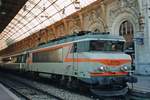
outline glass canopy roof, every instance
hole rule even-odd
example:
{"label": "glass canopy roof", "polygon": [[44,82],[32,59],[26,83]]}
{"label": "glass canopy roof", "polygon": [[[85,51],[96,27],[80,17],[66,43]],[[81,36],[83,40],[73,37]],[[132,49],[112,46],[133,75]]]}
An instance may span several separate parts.
{"label": "glass canopy roof", "polygon": [[5,48],[9,45],[16,42],[21,40],[26,37],[41,29],[46,27],[58,21],[84,7],[97,0],[28,0],[26,3],[18,13],[12,20],[8,25],[3,31],[0,35],[0,49],[4,49]]}

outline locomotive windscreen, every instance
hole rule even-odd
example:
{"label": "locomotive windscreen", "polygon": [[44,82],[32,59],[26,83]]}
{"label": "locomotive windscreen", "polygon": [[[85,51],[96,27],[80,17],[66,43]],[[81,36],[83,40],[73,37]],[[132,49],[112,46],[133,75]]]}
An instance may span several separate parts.
{"label": "locomotive windscreen", "polygon": [[73,48],[72,48],[71,52],[86,52],[101,51],[108,51],[113,52],[111,51],[118,52],[123,52],[124,46],[124,42],[118,41],[104,40],[92,40],[88,41],[83,41],[75,43],[74,44]]}
{"label": "locomotive windscreen", "polygon": [[124,48],[124,42],[116,41],[105,41],[97,40],[94,40],[90,41],[90,51],[117,51],[122,52]]}

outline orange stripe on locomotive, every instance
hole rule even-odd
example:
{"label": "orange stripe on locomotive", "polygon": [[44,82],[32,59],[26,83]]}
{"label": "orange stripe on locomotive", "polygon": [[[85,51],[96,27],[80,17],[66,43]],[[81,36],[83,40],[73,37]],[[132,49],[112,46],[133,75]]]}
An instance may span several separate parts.
{"label": "orange stripe on locomotive", "polygon": [[105,65],[108,66],[116,67],[127,63],[131,63],[131,60],[127,59],[97,59],[83,58],[65,58],[64,62],[97,62]]}

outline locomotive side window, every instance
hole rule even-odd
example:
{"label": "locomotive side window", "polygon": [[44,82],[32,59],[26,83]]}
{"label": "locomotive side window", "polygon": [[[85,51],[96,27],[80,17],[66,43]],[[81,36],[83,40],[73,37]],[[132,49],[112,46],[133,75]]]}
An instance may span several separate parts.
{"label": "locomotive side window", "polygon": [[88,52],[89,50],[89,41],[83,41],[75,43],[74,44],[72,48],[71,52]]}
{"label": "locomotive side window", "polygon": [[44,62],[42,63],[47,62],[62,62],[63,61],[62,52],[63,54],[62,50],[63,52],[63,48],[57,48],[57,49],[45,51],[38,52],[34,52],[33,54],[33,58],[32,59],[33,63]]}
{"label": "locomotive side window", "polygon": [[77,45],[77,52],[88,52],[89,50],[89,41],[84,41],[82,42],[78,42]]}

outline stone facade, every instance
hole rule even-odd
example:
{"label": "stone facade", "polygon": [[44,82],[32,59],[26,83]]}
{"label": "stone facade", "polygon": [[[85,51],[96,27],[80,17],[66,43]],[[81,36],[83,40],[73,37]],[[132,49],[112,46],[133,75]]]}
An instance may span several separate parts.
{"label": "stone facade", "polygon": [[137,33],[135,37],[136,38],[143,38],[144,43],[143,45],[139,45],[137,40],[136,43],[135,41],[136,47],[136,73],[139,74],[150,75],[150,58],[149,60],[150,54],[150,0],[138,0],[138,2],[140,6],[140,8],[139,6],[141,15],[139,18],[140,27],[140,31],[138,32]]}

